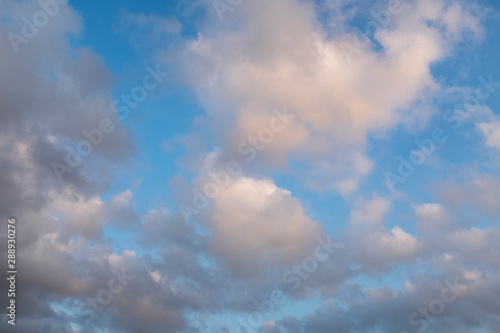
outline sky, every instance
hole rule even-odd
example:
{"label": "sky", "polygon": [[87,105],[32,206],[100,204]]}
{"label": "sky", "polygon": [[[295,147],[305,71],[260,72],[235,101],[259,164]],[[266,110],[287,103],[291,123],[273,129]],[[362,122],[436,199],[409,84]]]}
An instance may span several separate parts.
{"label": "sky", "polygon": [[[500,71],[500,2],[492,0],[149,0],[69,0],[0,0],[0,253],[6,278],[11,224],[15,224],[16,290],[11,296],[12,281],[4,278],[0,284],[0,332],[95,333],[197,333],[415,333],[495,333],[500,331]],[[7,308],[15,300],[15,315]]]}

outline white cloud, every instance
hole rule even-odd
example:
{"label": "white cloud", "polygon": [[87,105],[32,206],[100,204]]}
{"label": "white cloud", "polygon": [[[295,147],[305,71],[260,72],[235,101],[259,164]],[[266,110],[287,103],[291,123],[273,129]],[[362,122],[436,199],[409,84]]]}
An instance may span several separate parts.
{"label": "white cloud", "polygon": [[352,254],[353,258],[368,270],[375,269],[375,270],[384,269],[389,266],[401,262],[405,262],[414,259],[420,249],[420,244],[416,238],[404,230],[399,226],[395,226],[390,230],[386,229],[384,225],[387,213],[391,210],[392,204],[389,200],[382,198],[375,198],[369,201],[362,201],[356,205],[355,209],[351,213],[351,218],[350,223],[345,235],[344,240],[349,245],[349,249]]}
{"label": "white cloud", "polygon": [[420,205],[414,205],[413,208],[416,214],[418,227],[423,231],[444,231],[445,228],[450,225],[451,217],[447,211],[442,205],[434,203],[425,203]]}
{"label": "white cloud", "polygon": [[280,188],[268,180],[260,180],[244,177],[234,181],[214,199],[213,221],[211,227],[212,234],[211,247],[213,251],[224,258],[232,269],[240,273],[257,274],[260,263],[265,270],[267,265],[276,262],[291,264],[309,255],[322,232],[322,228],[319,223],[311,220],[307,215],[300,201],[292,197],[290,192]]}
{"label": "white cloud", "polygon": [[355,208],[351,213],[351,218],[350,223],[354,226],[362,227],[365,226],[380,226],[383,222],[386,215],[391,208],[392,203],[388,200],[383,198],[378,197],[374,199],[369,201],[362,201],[357,204]]}
{"label": "white cloud", "polygon": [[264,127],[271,109],[285,105],[297,118],[296,122],[265,150],[268,161],[282,161],[289,157],[330,163],[334,167],[314,185],[337,189],[345,196],[355,191],[367,169],[350,168],[364,152],[367,137],[385,132],[401,123],[418,123],[430,117],[412,109],[416,102],[430,99],[439,88],[430,71],[431,64],[447,56],[453,45],[452,39],[467,31],[472,31],[476,37],[480,32],[479,18],[457,4],[448,6],[446,1],[421,1],[406,4],[403,11],[393,17],[391,25],[385,30],[378,31],[374,37],[383,48],[383,52],[376,51],[373,44],[352,56],[352,62],[349,66],[340,47],[342,41],[354,44],[354,34],[346,27],[336,27],[332,38],[317,20],[313,7],[310,2],[276,0],[272,1],[258,0],[242,3],[237,13],[233,12],[221,29],[219,23],[207,26],[199,33],[197,38],[186,42],[183,48],[169,51],[162,55],[175,74],[196,91],[216,132],[231,133],[225,146],[232,150],[232,144]]}
{"label": "white cloud", "polygon": [[500,122],[496,121],[492,122],[487,122],[479,123],[476,125],[480,131],[481,131],[485,138],[485,145],[488,147],[493,148],[500,149]]}

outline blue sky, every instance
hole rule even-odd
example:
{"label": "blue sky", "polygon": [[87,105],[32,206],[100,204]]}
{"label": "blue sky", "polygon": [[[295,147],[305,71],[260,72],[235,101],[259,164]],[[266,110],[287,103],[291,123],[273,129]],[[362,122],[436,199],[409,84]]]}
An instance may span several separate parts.
{"label": "blue sky", "polygon": [[[0,184],[3,189],[0,210],[5,221],[13,215],[25,227],[18,233],[20,271],[16,328],[5,315],[0,323],[4,332],[291,332],[497,332],[500,327],[499,309],[499,237],[500,135],[499,4],[494,1],[430,1],[282,0],[108,1],[0,1],[0,102]],[[26,29],[37,30],[28,37]]]}

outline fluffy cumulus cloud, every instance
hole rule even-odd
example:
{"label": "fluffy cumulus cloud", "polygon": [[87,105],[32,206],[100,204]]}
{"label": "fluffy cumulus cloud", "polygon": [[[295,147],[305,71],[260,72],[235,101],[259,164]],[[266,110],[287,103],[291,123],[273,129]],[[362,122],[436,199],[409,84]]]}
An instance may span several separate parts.
{"label": "fluffy cumulus cloud", "polygon": [[370,269],[381,269],[388,265],[402,262],[414,259],[418,252],[419,246],[417,239],[399,226],[394,226],[389,230],[384,224],[386,221],[386,215],[391,207],[391,202],[386,199],[378,198],[368,201],[364,201],[358,204],[356,208],[351,212],[351,227],[346,231],[353,259],[355,258],[362,265]]}
{"label": "fluffy cumulus cloud", "polygon": [[[333,187],[349,193],[356,184],[356,178],[366,174],[366,168],[350,168],[352,163],[359,164],[359,153],[364,153],[367,137],[395,127],[401,123],[409,124],[426,121],[430,115],[423,112],[413,112],[415,105],[428,101],[441,88],[429,69],[431,65],[447,56],[455,43],[469,35],[478,39],[482,33],[478,18],[466,7],[441,1],[393,2],[388,12],[387,29],[377,29],[375,24],[375,34],[359,34],[347,27],[338,27],[330,33],[323,28],[311,2],[287,1],[252,1],[242,3],[237,13],[228,16],[223,27],[215,23],[199,33],[197,38],[183,44],[181,51],[164,53],[166,61],[184,82],[195,89],[210,119],[226,132],[234,129],[225,144],[231,150],[234,143],[266,126],[271,110],[276,107],[286,106],[297,118],[290,126],[293,130],[285,132],[267,150],[269,160],[276,161],[307,156],[308,161],[317,161],[317,156],[329,168],[321,178],[338,185]],[[353,178],[348,182],[338,180],[339,176]],[[311,170],[318,169],[312,162]]]}
{"label": "fluffy cumulus cloud", "polygon": [[[471,1],[432,0],[367,2],[351,0],[331,1],[272,0],[175,2],[149,11],[117,4],[108,26],[98,28],[104,39],[114,34],[111,53],[96,36],[90,17],[97,11],[56,0],[34,1],[0,0],[0,218],[16,216],[18,228],[16,254],[19,262],[17,332],[249,332],[431,332],[497,332],[500,328],[500,282],[499,178],[489,153],[500,147],[500,124],[491,104],[477,109],[461,132],[446,132],[453,153],[444,152],[437,146],[428,167],[419,167],[397,192],[389,192],[379,175],[414,140],[442,119],[444,95],[462,84],[464,73],[452,75],[458,57],[492,38],[485,22],[495,10]],[[160,106],[148,102],[131,125],[119,118],[113,91],[119,77],[127,77],[131,62],[145,60],[168,68],[171,93]],[[8,281],[0,282],[0,304],[7,304]],[[14,332],[5,315],[0,320],[0,331]],[[4,230],[0,230],[1,257],[7,258]],[[429,176],[427,170],[447,169],[448,174]],[[122,58],[125,48],[139,55]],[[493,95],[495,84],[483,86]],[[45,24],[32,23],[47,17]],[[159,149],[167,141],[170,149]]]}
{"label": "fluffy cumulus cloud", "polygon": [[474,175],[465,180],[463,186],[455,182],[445,182],[440,189],[442,200],[454,210],[459,211],[468,208],[473,209],[487,215],[492,218],[497,217],[500,212],[498,201],[498,186],[500,183],[500,179],[489,175],[483,176]]}
{"label": "fluffy cumulus cloud", "polygon": [[417,222],[420,228],[423,232],[436,231],[441,231],[445,228],[450,225],[451,220],[451,216],[443,206],[439,204],[433,203],[426,203],[414,206],[414,209],[417,216]]}
{"label": "fluffy cumulus cloud", "polygon": [[[82,18],[71,6],[57,4],[51,7],[57,13],[43,27],[25,28],[21,17],[31,21],[43,8],[35,1],[1,1],[0,35],[7,37],[14,33],[24,40],[18,44],[10,38],[0,38],[0,74],[2,81],[0,88],[0,184],[2,188],[0,211],[3,217],[15,216],[23,225],[17,236],[19,243],[17,249],[18,261],[25,263],[25,272],[18,282],[25,288],[18,296],[18,302],[27,305],[19,314],[19,329],[26,332],[49,331],[62,331],[67,318],[59,317],[49,304],[63,301],[69,297],[84,299],[83,295],[96,292],[98,285],[108,278],[89,261],[78,258],[88,254],[91,241],[102,240],[104,226],[110,222],[122,226],[131,225],[138,219],[131,206],[132,192],[126,191],[106,201],[101,200],[100,196],[112,180],[109,164],[127,161],[133,148],[132,139],[111,110],[112,99],[108,92],[112,77],[105,67],[101,58],[87,47],[75,46],[69,38],[76,38],[82,31]],[[86,139],[82,131],[95,129],[103,118],[108,118],[116,123],[116,130],[98,146],[88,160],[98,161],[99,167],[89,167],[94,163],[67,166],[68,152],[76,148],[79,141]],[[55,162],[66,165],[66,171],[61,182],[51,165]],[[2,331],[10,329],[5,315],[1,320]],[[2,256],[7,257],[6,242],[2,237]],[[30,29],[28,40],[22,36],[25,29]],[[6,305],[7,295],[2,293],[1,300]],[[8,286],[3,280],[2,291]]]}
{"label": "fluffy cumulus cloud", "polygon": [[271,264],[274,259],[286,264],[290,264],[303,258],[314,249],[314,245],[322,233],[320,224],[308,218],[300,201],[292,197],[290,192],[279,188],[270,181],[247,178],[242,178],[237,180],[232,184],[217,197],[214,204],[212,228],[213,232],[212,247],[214,252],[226,258],[230,266],[240,273],[249,274],[261,274],[262,268],[259,263]]}

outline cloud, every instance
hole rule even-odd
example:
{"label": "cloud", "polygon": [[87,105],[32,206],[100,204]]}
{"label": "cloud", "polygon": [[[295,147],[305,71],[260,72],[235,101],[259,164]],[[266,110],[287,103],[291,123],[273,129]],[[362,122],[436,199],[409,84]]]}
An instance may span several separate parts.
{"label": "cloud", "polygon": [[[336,188],[342,193],[351,193],[358,185],[356,178],[367,172],[348,168],[364,151],[367,138],[387,131],[402,123],[415,123],[427,120],[429,115],[411,111],[418,102],[430,99],[440,90],[431,73],[431,65],[447,57],[456,42],[468,31],[473,39],[481,36],[480,13],[469,11],[469,7],[444,1],[425,1],[404,4],[403,10],[392,18],[391,24],[384,30],[377,30],[367,45],[352,56],[352,64],[348,66],[341,47],[342,43],[354,44],[355,34],[348,26],[337,26],[329,32],[318,19],[318,14],[310,2],[288,1],[259,1],[245,2],[221,24],[212,21],[200,31],[196,39],[185,41],[182,47],[161,53],[173,74],[196,92],[200,103],[207,112],[207,119],[214,127],[214,132],[232,133],[222,144],[230,150],[234,148],[231,144],[265,126],[266,115],[276,106],[286,106],[297,118],[292,131],[285,132],[280,140],[268,148],[267,161],[280,161],[290,158],[315,161],[321,156],[321,160],[332,165],[331,172],[325,177],[326,183],[339,183]],[[353,179],[339,182],[338,177]]]}
{"label": "cloud", "polygon": [[[109,94],[112,77],[105,67],[102,59],[86,47],[73,46],[68,36],[78,37],[82,30],[82,18],[69,6],[61,6],[60,11],[44,28],[15,54],[7,38],[0,39],[0,47],[4,50],[0,64],[0,74],[6,83],[0,90],[0,142],[1,156],[0,163],[7,173],[0,175],[0,183],[10,188],[11,194],[2,203],[16,202],[16,205],[1,207],[15,213],[12,209],[23,211],[22,207],[40,207],[46,199],[42,194],[48,189],[72,186],[73,190],[93,196],[108,185],[111,178],[106,168],[106,162],[126,161],[135,150],[130,134],[122,126],[111,108],[113,100]],[[116,125],[116,131],[104,139],[102,144],[95,148],[96,153],[85,159],[88,163],[77,170],[64,175],[65,184],[59,184],[51,165],[55,161],[65,163],[69,148],[75,149],[78,142],[86,139],[82,131],[97,128],[102,118],[111,118]],[[17,2],[2,2],[4,16],[14,18],[0,25],[0,34],[5,35],[9,32],[21,30],[22,24],[18,17],[30,17],[41,9],[35,1]]]}
{"label": "cloud", "polygon": [[384,226],[386,219],[386,215],[391,209],[392,203],[386,199],[382,198],[375,198],[368,201],[360,201],[351,213],[351,220],[349,226],[345,231],[345,240],[350,251],[351,259],[356,260],[364,269],[371,270],[379,270],[384,269],[397,263],[401,263],[415,259],[419,251],[420,246],[417,239],[412,235],[405,231],[399,226],[395,226],[388,230]]}
{"label": "cloud", "polygon": [[491,122],[487,123],[483,122],[484,123],[479,123],[475,126],[481,131],[485,138],[485,143],[486,147],[500,149],[500,122]]}
{"label": "cloud", "polygon": [[[89,240],[100,243],[105,226],[115,223],[128,229],[138,218],[131,206],[132,192],[126,191],[107,200],[100,199],[114,177],[109,164],[120,161],[125,166],[135,150],[130,133],[123,127],[111,108],[113,99],[109,92],[113,79],[100,57],[87,47],[78,45],[83,26],[82,18],[71,6],[61,5],[58,12],[28,43],[20,45],[17,55],[7,38],[0,38],[0,75],[3,81],[0,90],[0,187],[7,189],[0,196],[0,212],[2,216],[15,216],[19,222],[18,243],[16,247],[18,261],[26,263],[18,280],[23,287],[17,295],[17,301],[26,305],[19,312],[18,328],[24,332],[62,331],[67,318],[59,317],[53,310],[51,304],[62,304],[68,299],[82,299],[99,290],[99,284],[109,280],[101,266],[99,270],[91,262],[81,259],[82,255],[91,255]],[[110,118],[116,123],[116,131],[106,138],[82,166],[65,175],[64,182],[60,183],[52,170],[51,162],[65,162],[68,147],[75,149],[77,142],[86,139],[81,131],[95,129],[103,118]],[[23,24],[22,17],[32,18],[41,8],[37,1],[0,1],[0,34],[5,37],[10,32],[21,34]],[[0,322],[0,330],[9,331],[4,317]],[[6,247],[1,246],[0,255],[7,257]],[[1,295],[1,302],[7,302],[6,295]],[[0,284],[3,291],[6,282]]]}
{"label": "cloud", "polygon": [[[463,207],[486,213],[491,219],[499,215],[498,178],[478,176],[463,185],[444,184],[439,199],[410,206],[410,216],[416,218],[418,237],[410,232],[413,226],[395,219],[396,203],[374,192],[369,200],[357,193],[376,166],[368,145],[369,138],[386,136],[396,128],[427,122],[432,114],[419,106],[429,104],[444,88],[432,73],[433,66],[452,54],[457,43],[482,39],[481,9],[472,3],[423,0],[406,4],[384,29],[379,29],[346,61],[343,43],[355,44],[357,33],[350,24],[363,9],[349,1],[313,3],[309,1],[257,0],[244,2],[223,21],[201,20],[199,33],[193,37],[182,20],[122,11],[115,29],[130,36],[137,47],[156,43],[160,50],[151,49],[179,82],[195,93],[205,114],[193,120],[192,132],[178,142],[198,139],[183,160],[194,161],[190,183],[197,187],[210,178],[209,172],[238,155],[239,144],[268,126],[274,110],[286,108],[295,118],[258,156],[254,164],[246,164],[242,175],[234,176],[191,225],[167,206],[140,206],[144,214],[136,212],[136,193],[110,186],[121,169],[128,168],[136,150],[132,135],[113,112],[110,90],[115,81],[102,58],[78,40],[83,32],[83,19],[69,4],[15,55],[7,38],[0,39],[0,75],[4,83],[0,88],[0,170],[0,214],[17,217],[20,222],[18,257],[23,264],[18,299],[23,306],[18,327],[24,333],[62,331],[67,322],[79,327],[83,333],[99,329],[128,332],[204,332],[203,316],[255,312],[254,300],[268,296],[271,289],[281,286],[283,271],[311,256],[318,244],[317,239],[333,229],[338,247],[296,291],[283,290],[291,300],[320,298],[325,304],[301,316],[269,320],[260,329],[265,332],[359,332],[408,330],[408,316],[440,295],[442,286],[437,281],[460,279],[461,300],[435,321],[429,331],[443,331],[448,319],[469,331],[483,326],[498,332],[498,307],[499,229],[493,226],[462,229],[455,213]],[[293,193],[280,181],[271,179],[277,172],[296,174],[309,190],[338,192],[351,211],[344,226],[310,217],[310,204],[300,190]],[[96,128],[103,118],[110,118],[117,127],[84,163],[58,182],[50,165],[54,161],[65,161],[68,149],[85,138],[82,131]],[[78,309],[107,285],[116,270],[126,269],[134,278],[90,324]],[[0,35],[21,29],[18,17],[29,16],[40,9],[36,1],[0,1]],[[497,122],[477,124],[489,147],[498,148]],[[192,198],[192,191],[177,177],[171,182],[173,203]],[[369,277],[379,279],[366,289],[357,281]],[[402,282],[395,278],[397,267],[408,267]],[[117,227],[123,239],[108,237],[109,227]],[[328,202],[326,208],[336,214],[343,210]],[[230,326],[214,325],[216,331],[230,332]],[[402,283],[388,288],[385,283],[394,279]],[[195,156],[207,147],[206,159]],[[325,23],[324,13],[337,20]],[[0,319],[1,331],[8,324]],[[429,237],[440,231],[443,237]]]}
{"label": "cloud", "polygon": [[[364,290],[362,297],[349,298],[344,305],[334,300],[326,301],[321,307],[302,317],[286,317],[279,321],[274,332],[330,332],[334,330],[341,332],[370,332],[374,330],[397,332],[410,332],[418,329],[433,333],[449,329],[451,325],[461,332],[487,327],[492,330],[498,329],[500,324],[495,314],[496,308],[490,292],[498,289],[500,285],[488,274],[479,274],[463,270],[459,276],[450,275],[438,276],[429,275],[424,273],[415,275],[411,282],[407,282],[402,290],[385,287]],[[441,301],[444,306],[444,312],[435,311],[431,309],[440,309],[435,305]],[[442,301],[443,294],[447,298],[448,303]],[[286,324],[291,322],[295,324],[291,327]],[[423,313],[427,313],[428,321]]]}
{"label": "cloud", "polygon": [[317,238],[322,234],[322,226],[317,222],[313,221],[307,216],[303,206],[298,199],[293,198],[289,191],[279,188],[269,180],[259,180],[246,177],[238,178],[215,198],[211,224],[212,238],[210,242],[210,247],[213,252],[223,257],[231,268],[240,275],[254,275],[266,268],[260,264],[270,265],[274,261],[289,264],[303,258],[313,251]]}
{"label": "cloud", "polygon": [[464,185],[460,185],[452,182],[446,182],[441,185],[439,192],[444,202],[450,206],[454,211],[459,211],[465,207],[473,208],[477,213],[484,214],[492,218],[497,216],[500,214],[498,194],[499,192],[498,187],[500,184],[500,179],[497,178],[490,175],[472,175],[466,180]]}
{"label": "cloud", "polygon": [[451,216],[443,206],[439,204],[433,203],[426,203],[419,205],[414,205],[413,208],[415,211],[417,218],[418,227],[424,232],[441,231],[445,231],[448,226],[449,228],[451,221]]}

